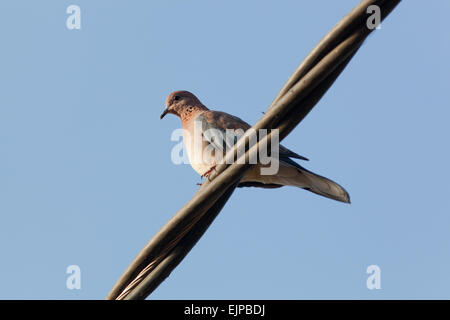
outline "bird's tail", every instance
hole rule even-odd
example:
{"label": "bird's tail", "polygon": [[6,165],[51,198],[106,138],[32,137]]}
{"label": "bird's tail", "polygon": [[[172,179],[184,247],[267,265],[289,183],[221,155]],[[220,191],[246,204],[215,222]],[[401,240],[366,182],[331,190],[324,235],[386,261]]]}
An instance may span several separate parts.
{"label": "bird's tail", "polygon": [[283,158],[278,173],[275,175],[260,175],[260,167],[256,166],[245,175],[238,186],[239,187],[250,187],[273,188],[277,188],[288,185],[298,187],[312,192],[328,198],[346,203],[350,203],[350,197],[347,191],[341,186],[335,182],[329,179],[314,173],[308,170],[289,158]]}
{"label": "bird's tail", "polygon": [[[323,196],[332,199],[346,203],[350,203],[350,197],[347,191],[341,186],[335,182],[329,179],[302,168],[303,169],[297,169],[300,175],[302,175],[302,179],[297,180],[302,182],[298,185],[295,180],[291,180],[292,184],[312,192]],[[305,187],[305,180],[308,181],[307,182]]]}

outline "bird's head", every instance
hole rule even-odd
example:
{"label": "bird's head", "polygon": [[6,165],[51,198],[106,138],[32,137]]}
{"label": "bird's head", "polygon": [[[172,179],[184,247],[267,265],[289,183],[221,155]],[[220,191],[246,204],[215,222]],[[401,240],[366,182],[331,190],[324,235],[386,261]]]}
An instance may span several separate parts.
{"label": "bird's head", "polygon": [[190,92],[186,91],[175,91],[168,96],[166,100],[166,107],[162,114],[161,113],[160,119],[162,119],[165,115],[169,113],[182,117],[186,112],[190,112],[194,109],[206,109],[206,108],[195,95]]}

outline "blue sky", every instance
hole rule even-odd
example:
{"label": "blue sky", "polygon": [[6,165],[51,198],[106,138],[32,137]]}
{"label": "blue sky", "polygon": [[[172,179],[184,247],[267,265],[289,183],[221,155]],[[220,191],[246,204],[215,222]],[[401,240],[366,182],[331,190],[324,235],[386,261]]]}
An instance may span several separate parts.
{"label": "blue sky", "polygon": [[[194,92],[210,108],[232,113],[252,123],[258,120],[296,66],[329,29],[359,1],[355,0],[284,1],[113,1],[107,0],[39,1],[8,0],[0,3],[1,52],[0,143],[0,299],[102,299],[131,260],[158,229],[195,194],[200,177],[187,165],[174,165],[170,159],[172,131],[181,125],[173,115],[159,121],[167,94],[180,88]],[[200,242],[151,297],[155,299],[450,299],[450,207],[449,94],[450,88],[448,60],[450,53],[448,17],[450,2],[443,0],[426,1],[404,0],[376,32],[371,35],[332,88],[308,116],[282,143],[311,160],[304,167],[337,181],[349,191],[353,204],[345,205],[289,186],[276,190],[238,189]],[[81,30],[66,29],[66,8],[73,3],[81,7]],[[66,289],[66,267],[77,264],[81,270],[81,290]],[[376,264],[381,270],[381,290],[370,290],[366,287],[367,267]]]}

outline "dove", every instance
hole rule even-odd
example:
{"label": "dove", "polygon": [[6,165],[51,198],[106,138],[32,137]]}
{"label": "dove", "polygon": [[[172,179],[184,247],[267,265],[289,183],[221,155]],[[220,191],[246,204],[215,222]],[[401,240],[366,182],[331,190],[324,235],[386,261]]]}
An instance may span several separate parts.
{"label": "dove", "polygon": [[[166,106],[160,117],[162,120],[168,113],[180,117],[183,130],[183,142],[191,165],[195,171],[203,177],[207,177],[217,165],[214,161],[215,157],[211,158],[204,157],[206,148],[212,148],[224,150],[218,141],[217,137],[208,133],[213,129],[224,135],[227,130],[239,130],[243,133],[252,127],[240,118],[221,111],[210,110],[191,92],[182,90],[173,92],[166,98]],[[261,164],[257,163],[247,170],[237,187],[279,188],[285,186],[292,186],[304,189],[322,196],[345,203],[350,203],[350,196],[344,188],[335,182],[308,170],[291,159],[309,160],[279,144],[278,161],[279,166],[276,174],[266,175],[261,174]],[[195,141],[196,137],[194,132],[196,128],[201,131],[201,142]]]}

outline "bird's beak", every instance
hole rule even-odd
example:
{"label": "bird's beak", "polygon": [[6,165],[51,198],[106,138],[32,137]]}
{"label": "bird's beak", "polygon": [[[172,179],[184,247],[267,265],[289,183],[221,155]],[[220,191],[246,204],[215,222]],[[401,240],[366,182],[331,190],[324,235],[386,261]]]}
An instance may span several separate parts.
{"label": "bird's beak", "polygon": [[163,112],[160,116],[160,119],[163,119],[166,114],[168,114],[168,110],[166,107]]}

